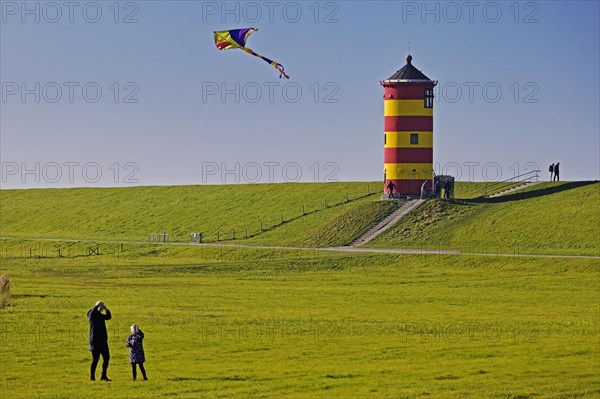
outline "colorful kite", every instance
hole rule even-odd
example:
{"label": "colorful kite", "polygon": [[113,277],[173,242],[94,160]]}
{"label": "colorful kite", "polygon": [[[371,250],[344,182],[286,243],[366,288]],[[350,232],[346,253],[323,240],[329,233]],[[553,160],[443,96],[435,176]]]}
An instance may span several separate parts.
{"label": "colorful kite", "polygon": [[289,77],[284,71],[284,67],[280,64],[256,53],[252,50],[246,47],[246,41],[251,34],[258,30],[257,28],[245,28],[243,29],[237,29],[225,31],[214,31],[214,38],[216,47],[220,50],[225,50],[235,48],[241,49],[250,54],[262,59],[277,69],[280,73],[280,79],[283,75],[287,80]]}

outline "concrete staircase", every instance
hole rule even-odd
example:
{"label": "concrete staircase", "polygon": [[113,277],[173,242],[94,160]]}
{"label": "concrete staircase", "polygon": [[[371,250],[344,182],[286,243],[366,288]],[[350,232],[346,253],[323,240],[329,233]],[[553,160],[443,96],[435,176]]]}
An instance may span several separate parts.
{"label": "concrete staircase", "polygon": [[407,201],[400,207],[371,228],[361,236],[357,238],[349,244],[345,245],[348,247],[352,247],[366,243],[373,239],[391,227],[407,214],[422,204],[426,200],[418,199],[412,199]]}
{"label": "concrete staircase", "polygon": [[513,193],[513,192],[521,190],[535,185],[540,183],[540,181],[524,181],[522,185],[508,189],[502,191],[489,196],[486,198],[494,198]]}

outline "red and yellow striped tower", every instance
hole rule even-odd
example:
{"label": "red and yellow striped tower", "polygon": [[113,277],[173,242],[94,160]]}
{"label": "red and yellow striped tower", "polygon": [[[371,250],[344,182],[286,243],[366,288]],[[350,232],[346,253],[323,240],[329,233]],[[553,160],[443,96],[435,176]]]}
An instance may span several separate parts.
{"label": "red and yellow striped tower", "polygon": [[425,180],[430,190],[433,186],[433,89],[437,83],[426,76],[411,64],[412,55],[406,57],[407,64],[388,79],[380,82],[384,89],[384,129],[385,133],[384,146],[384,192],[389,194],[388,185],[390,180],[395,186],[394,194],[416,196],[420,195],[420,189]]}

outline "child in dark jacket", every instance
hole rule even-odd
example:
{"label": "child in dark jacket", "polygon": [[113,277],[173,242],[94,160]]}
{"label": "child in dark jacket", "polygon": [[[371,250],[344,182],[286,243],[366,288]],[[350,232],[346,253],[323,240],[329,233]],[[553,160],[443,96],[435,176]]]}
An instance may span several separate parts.
{"label": "child in dark jacket", "polygon": [[146,372],[143,364],[145,361],[145,356],[142,341],[144,337],[144,333],[138,328],[137,324],[131,325],[131,334],[127,337],[126,346],[130,348],[130,361],[132,369],[133,380],[136,380],[137,374],[136,369],[136,365],[139,365],[140,370],[143,376],[143,380],[147,380]]}

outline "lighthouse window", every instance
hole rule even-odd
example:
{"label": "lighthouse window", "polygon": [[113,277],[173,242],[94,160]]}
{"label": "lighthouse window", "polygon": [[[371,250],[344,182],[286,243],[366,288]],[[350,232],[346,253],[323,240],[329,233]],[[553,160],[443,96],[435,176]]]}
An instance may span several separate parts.
{"label": "lighthouse window", "polygon": [[419,144],[418,141],[418,133],[411,133],[410,136],[410,143],[411,145],[415,145]]}
{"label": "lighthouse window", "polygon": [[433,89],[425,89],[424,104],[424,108],[433,108],[433,101],[434,97],[433,93]]}

